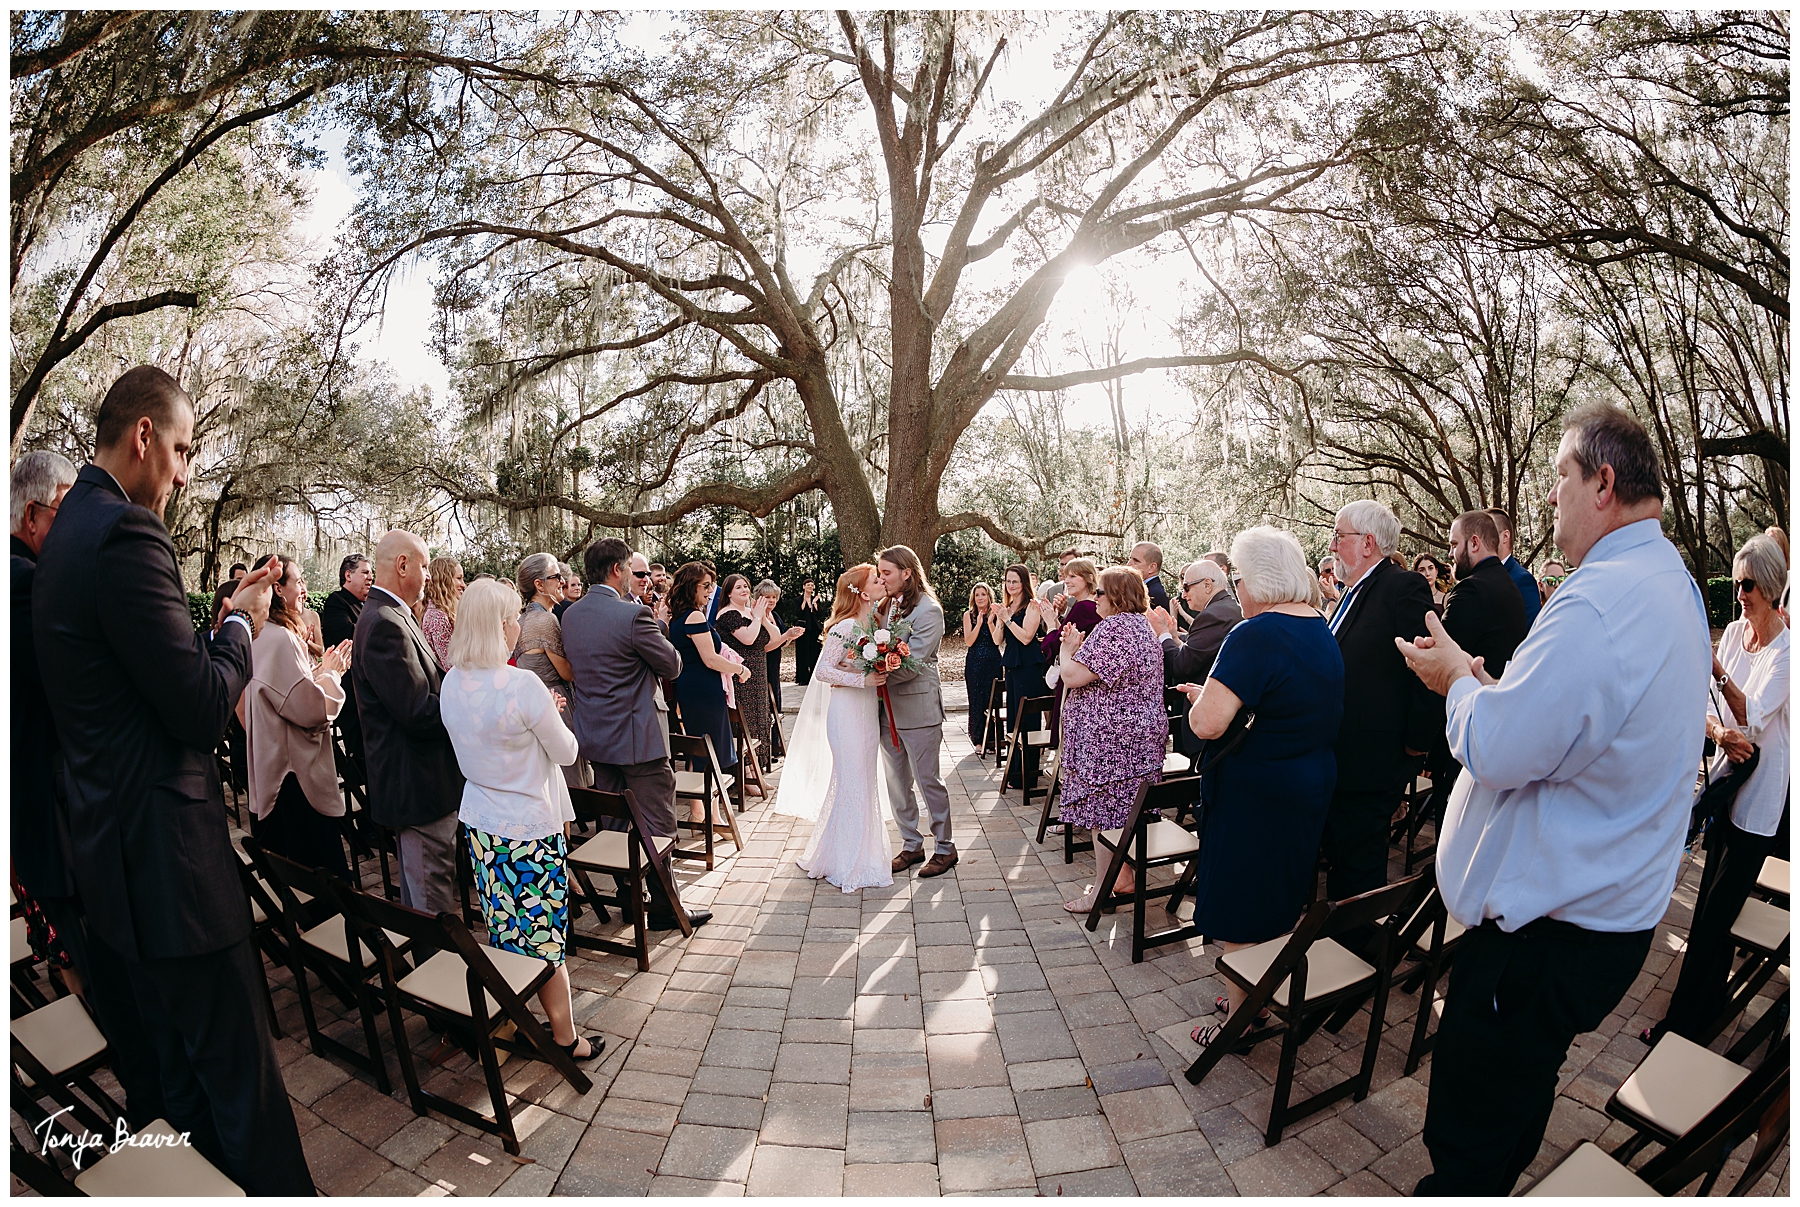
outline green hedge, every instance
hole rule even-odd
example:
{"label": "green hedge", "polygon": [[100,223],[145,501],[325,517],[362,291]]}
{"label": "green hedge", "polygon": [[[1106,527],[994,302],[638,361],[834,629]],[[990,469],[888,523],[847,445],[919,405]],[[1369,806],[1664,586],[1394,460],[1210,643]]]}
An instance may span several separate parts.
{"label": "green hedge", "polygon": [[1735,583],[1731,578],[1710,578],[1707,582],[1706,601],[1710,625],[1715,628],[1723,628],[1736,618],[1737,613]]}

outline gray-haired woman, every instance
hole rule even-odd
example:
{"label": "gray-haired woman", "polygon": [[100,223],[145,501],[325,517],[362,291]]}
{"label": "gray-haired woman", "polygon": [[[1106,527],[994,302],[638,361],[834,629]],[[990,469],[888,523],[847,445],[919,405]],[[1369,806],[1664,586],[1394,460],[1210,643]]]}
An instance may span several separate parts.
{"label": "gray-haired woman", "polygon": [[[516,574],[518,593],[526,602],[519,619],[519,634],[513,650],[514,665],[535,674],[551,691],[573,699],[572,668],[564,654],[560,623],[553,609],[563,598],[561,564],[550,553],[535,553],[522,560]],[[569,786],[584,787],[588,784],[588,770],[584,760],[578,759],[562,769]],[[568,714],[562,713],[563,724],[573,727]]]}
{"label": "gray-haired woman", "polygon": [[806,631],[802,625],[796,624],[777,631],[779,623],[777,610],[782,594],[780,586],[771,579],[764,578],[753,588],[753,600],[767,600],[764,624],[771,637],[765,651],[768,679],[777,712],[772,724],[780,726],[779,713],[783,708],[780,670],[782,658],[781,649],[801,636]]}
{"label": "gray-haired woman", "polygon": [[1756,754],[1756,765],[1739,787],[1729,812],[1710,823],[1705,840],[1707,869],[1693,915],[1684,963],[1664,1020],[1639,1037],[1652,1043],[1668,1030],[1697,1041],[1724,1006],[1734,946],[1729,933],[1776,841],[1787,811],[1789,784],[1789,630],[1776,605],[1788,582],[1788,563],[1775,539],[1761,533],[1750,538],[1734,557],[1732,576],[1742,615],[1725,628],[1715,652],[1706,726],[1719,751],[1708,770],[1709,779],[1720,779]]}
{"label": "gray-haired woman", "polygon": [[[1255,723],[1233,752],[1218,761],[1203,779],[1203,830],[1194,924],[1227,952],[1277,937],[1292,929],[1305,904],[1337,775],[1334,748],[1344,705],[1342,655],[1319,610],[1320,586],[1294,536],[1269,526],[1242,532],[1232,543],[1230,558],[1241,574],[1240,599],[1245,619],[1227,634],[1204,687],[1179,685],[1193,702],[1188,724],[1197,737],[1210,741],[1222,737],[1242,710],[1254,713]],[[1232,985],[1216,1003],[1227,1016],[1242,1003],[1244,995]],[[1195,1028],[1194,1041],[1204,1046],[1217,1036],[1221,1023]]]}

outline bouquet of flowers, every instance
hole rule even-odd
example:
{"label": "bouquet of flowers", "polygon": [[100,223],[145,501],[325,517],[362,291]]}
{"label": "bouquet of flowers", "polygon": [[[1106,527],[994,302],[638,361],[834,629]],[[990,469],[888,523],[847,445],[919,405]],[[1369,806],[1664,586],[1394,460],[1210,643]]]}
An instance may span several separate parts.
{"label": "bouquet of flowers", "polygon": [[[902,616],[884,622],[872,616],[869,629],[853,628],[849,643],[847,663],[865,674],[892,672],[902,670],[917,671],[923,669],[923,664],[913,657],[908,642],[912,629],[910,621]],[[887,705],[888,722],[895,746],[900,744],[886,684],[878,689],[879,698]]]}

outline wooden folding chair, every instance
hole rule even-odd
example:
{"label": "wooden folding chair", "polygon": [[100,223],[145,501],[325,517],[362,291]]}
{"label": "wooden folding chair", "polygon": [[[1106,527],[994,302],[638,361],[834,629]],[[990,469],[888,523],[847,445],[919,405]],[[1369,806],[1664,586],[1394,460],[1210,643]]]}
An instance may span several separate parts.
{"label": "wooden folding chair", "polygon": [[1434,835],[1441,830],[1443,812],[1449,789],[1449,784],[1438,785],[1430,770],[1424,770],[1412,776],[1404,794],[1407,811],[1399,824],[1403,843],[1405,872],[1410,875],[1418,863],[1434,857],[1437,847],[1435,839],[1429,846],[1419,848],[1414,845],[1428,820],[1434,824]]}
{"label": "wooden folding chair", "polygon": [[[1000,675],[991,683],[987,700],[979,705],[985,711],[982,744],[977,757],[984,762],[991,749],[996,759],[996,767],[1002,765],[1000,761],[1005,743],[1004,724],[1004,678]],[[970,700],[969,705],[972,709],[978,707],[978,701]]]}
{"label": "wooden folding chair", "polygon": [[757,797],[766,798],[768,794],[758,755],[762,743],[752,743],[740,711],[734,705],[728,705],[727,709],[734,737],[739,748],[740,794],[754,793]]}
{"label": "wooden folding chair", "polygon": [[[324,873],[304,866],[246,839],[243,844],[266,883],[274,889],[295,987],[300,999],[303,1019],[315,1056],[329,1055],[372,1074],[381,1093],[391,1092],[376,1023],[380,1008],[372,983],[379,973],[374,949],[358,943],[337,905],[332,886],[341,883]],[[344,1003],[359,1012],[367,1052],[358,1052],[320,1029],[307,974],[309,970]],[[394,934],[387,939],[402,951],[409,945],[404,935]]]}
{"label": "wooden folding chair", "polygon": [[[32,1153],[23,1146],[15,1129],[11,1137],[11,1173],[31,1190],[43,1197],[82,1197],[82,1193],[75,1188],[73,1182],[47,1153]],[[26,1120],[34,1135],[42,1139],[44,1133],[39,1129],[45,1126],[41,1119],[28,1116]]]}
{"label": "wooden folding chair", "polygon": [[[1053,747],[1054,737],[1047,718],[1054,705],[1053,695],[1029,697],[1021,701],[1018,720],[1009,738],[1003,764],[1009,776],[1016,760],[1020,773],[1022,798],[1021,805],[1027,808],[1033,796],[1048,796],[1048,786],[1040,787],[1042,752]],[[1008,790],[1003,779],[1001,793],[1003,799]]]}
{"label": "wooden folding chair", "polygon": [[1696,1195],[1703,1198],[1712,1192],[1732,1152],[1753,1135],[1758,1141],[1741,1175],[1728,1193],[1734,1197],[1746,1195],[1786,1150],[1790,1123],[1788,1058],[1785,1047],[1747,1075],[1695,1119],[1686,1131],[1634,1173],[1625,1164],[1645,1142],[1641,1134],[1608,1155],[1591,1142],[1582,1143],[1525,1192],[1524,1197],[1671,1196],[1684,1192],[1696,1179],[1703,1179]]}
{"label": "wooden folding chair", "polygon": [[[1341,902],[1317,902],[1309,908],[1292,934],[1220,956],[1216,966],[1219,972],[1245,991],[1247,997],[1185,1074],[1190,1083],[1197,1085],[1226,1054],[1238,1051],[1245,1040],[1252,1045],[1279,1036],[1282,1046],[1265,1140],[1270,1145],[1277,1144],[1286,1125],[1350,1094],[1357,1102],[1368,1096],[1384,1022],[1401,920],[1410,918],[1434,881],[1429,867],[1414,876]],[[1289,1103],[1299,1047],[1328,1019],[1340,1027],[1361,1001],[1371,1000],[1371,1019],[1358,1072],[1296,1105]],[[1379,924],[1373,964],[1335,942],[1336,935]],[[1265,1006],[1278,1016],[1279,1022],[1251,1031],[1253,1021]]]}
{"label": "wooden folding chair", "polygon": [[1436,999],[1436,988],[1467,928],[1449,916],[1440,890],[1435,886],[1402,930],[1397,944],[1397,954],[1400,959],[1413,958],[1418,966],[1400,979],[1403,993],[1416,988],[1421,993],[1405,1067],[1405,1075],[1411,1076],[1434,1045],[1436,1036],[1429,1029]]}
{"label": "wooden folding chair", "polygon": [[92,1080],[92,1073],[109,1064],[112,1052],[78,996],[71,994],[39,1008],[27,1010],[27,1002],[14,990],[11,1055],[15,1082],[33,1100],[47,1097],[84,1127],[105,1136],[110,1144],[116,1120],[124,1116],[123,1109]]}
{"label": "wooden folding chair", "polygon": [[342,729],[334,722],[332,730],[334,758],[347,809],[344,818],[350,848],[353,873],[357,884],[361,885],[360,858],[373,857],[378,860],[385,895],[391,900],[399,900],[399,893],[390,862],[390,854],[397,856],[396,841],[392,831],[374,821],[369,808],[366,782],[361,762],[349,754]]}
{"label": "wooden folding chair", "polygon": [[[640,971],[649,971],[647,901],[648,876],[655,876],[661,884],[684,936],[691,937],[694,929],[682,904],[670,865],[675,839],[652,834],[644,821],[634,793],[628,789],[620,794],[592,789],[570,789],[577,820],[602,822],[600,832],[569,854],[571,908],[568,945],[635,957]],[[630,945],[615,939],[579,934],[574,926],[579,903],[589,904],[604,918],[604,905],[616,905],[633,927],[634,940]],[[594,888],[589,874],[610,874],[621,887],[612,895],[603,894]],[[605,819],[628,823],[627,830],[604,828]]]}
{"label": "wooden folding chair", "polygon": [[[1631,1127],[1637,1133],[1614,1151],[1621,1160],[1628,1160],[1650,1142],[1673,1146],[1756,1071],[1672,1032],[1663,1034],[1647,1056],[1610,1097],[1604,1108],[1607,1114]],[[1765,1066],[1786,1067],[1786,1045],[1777,1043],[1757,1070]]]}
{"label": "wooden folding chair", "polygon": [[1702,1034],[1701,1041],[1707,1044],[1730,1028],[1788,958],[1790,921],[1788,911],[1754,896],[1746,899],[1729,933],[1737,948],[1748,953],[1728,984],[1726,1005]]}
{"label": "wooden folding chair", "polygon": [[[333,881],[328,882],[353,935],[364,945],[376,948],[391,1030],[412,1107],[421,1118],[433,1110],[500,1138],[508,1154],[519,1155],[520,1145],[499,1067],[497,1048],[546,1061],[582,1096],[591,1091],[593,1084],[530,1011],[525,1002],[556,974],[556,965],[539,958],[479,945],[462,921],[448,911],[433,916]],[[475,1046],[493,1109],[492,1118],[421,1088],[402,1013],[409,1010],[465,1037]],[[404,962],[394,934],[407,941],[414,968]],[[496,1037],[495,1028],[509,1020],[515,1028],[513,1038]]]}
{"label": "wooden folding chair", "polygon": [[786,754],[785,743],[781,724],[782,710],[774,679],[770,680],[771,732],[769,738],[769,745],[771,764],[776,758],[785,759]]}
{"label": "wooden folding chair", "polygon": [[[1146,933],[1146,911],[1151,897],[1163,895],[1148,888],[1149,870],[1180,863],[1190,871],[1199,859],[1200,843],[1197,835],[1171,819],[1151,816],[1161,811],[1178,812],[1198,795],[1201,781],[1196,777],[1178,777],[1167,781],[1141,784],[1125,824],[1120,829],[1095,831],[1096,852],[1103,848],[1110,854],[1095,888],[1094,903],[1087,916],[1086,929],[1095,931],[1105,908],[1129,903],[1133,910],[1132,962],[1141,964],[1145,949],[1201,937],[1193,922],[1175,925],[1151,935]],[[1128,853],[1134,868],[1135,888],[1130,895],[1116,896],[1111,891]],[[1165,909],[1173,917],[1187,877],[1184,873],[1167,896]]]}
{"label": "wooden folding chair", "polygon": [[[721,831],[741,853],[743,846],[728,793],[731,780],[720,768],[709,736],[670,733],[670,758],[676,780],[675,792],[677,825],[698,831],[704,836],[704,850],[692,851],[676,848],[671,851],[673,857],[704,861],[708,871],[715,867],[715,838]],[[704,819],[701,823],[688,820],[684,806],[688,802],[702,803]]]}
{"label": "wooden folding chair", "polygon": [[1768,855],[1765,860],[1753,888],[1753,895],[1783,909],[1789,909],[1790,864],[1787,860]]}
{"label": "wooden folding chair", "polygon": [[[10,940],[11,981],[14,991],[32,1008],[39,1008],[48,1004],[50,1000],[36,984],[36,959],[30,947],[28,924],[22,916],[11,919]],[[48,969],[45,978],[48,982]]]}
{"label": "wooden folding chair", "polygon": [[[290,968],[292,961],[280,921],[281,911],[274,892],[257,874],[253,859],[240,848],[234,848],[239,859],[240,878],[248,895],[252,917],[252,940],[261,953],[278,966]],[[285,1037],[277,1020],[266,971],[261,978],[272,1036],[279,1039]]]}
{"label": "wooden folding chair", "polygon": [[[180,1135],[166,1120],[157,1119],[135,1134],[137,1142],[104,1157],[73,1179],[76,1192],[92,1197],[247,1197],[244,1190],[209,1162],[197,1149],[180,1142]],[[151,1137],[162,1141],[158,1144],[146,1143]]]}

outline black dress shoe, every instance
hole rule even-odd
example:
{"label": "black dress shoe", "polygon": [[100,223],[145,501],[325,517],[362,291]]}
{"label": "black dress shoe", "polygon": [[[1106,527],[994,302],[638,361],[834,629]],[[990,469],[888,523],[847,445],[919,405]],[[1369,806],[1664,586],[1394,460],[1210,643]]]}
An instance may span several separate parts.
{"label": "black dress shoe", "polygon": [[[650,915],[647,920],[648,929],[655,931],[678,929],[680,924],[672,912],[665,915]],[[712,912],[707,910],[688,910],[687,915],[690,925],[697,928],[709,922],[713,916]]]}

